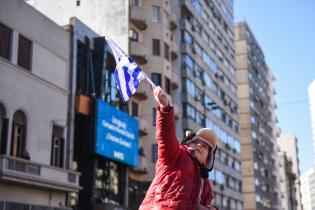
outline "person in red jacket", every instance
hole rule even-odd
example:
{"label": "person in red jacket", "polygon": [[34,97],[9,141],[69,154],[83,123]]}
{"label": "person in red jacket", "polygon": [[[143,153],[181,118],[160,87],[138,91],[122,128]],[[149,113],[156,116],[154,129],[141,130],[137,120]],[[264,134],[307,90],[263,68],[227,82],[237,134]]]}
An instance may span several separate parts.
{"label": "person in red jacket", "polygon": [[208,173],[213,167],[217,142],[217,138],[213,130],[208,128],[202,128],[195,133],[189,133],[185,140],[186,145],[180,145],[176,137],[174,111],[172,106],[165,93],[160,87],[156,87],[153,91],[155,100],[158,102],[156,121],[156,138],[158,145],[158,160],[156,166],[155,176],[150,186],[142,203],[138,210],[214,210],[218,209],[210,204],[213,198],[212,189],[208,177]]}

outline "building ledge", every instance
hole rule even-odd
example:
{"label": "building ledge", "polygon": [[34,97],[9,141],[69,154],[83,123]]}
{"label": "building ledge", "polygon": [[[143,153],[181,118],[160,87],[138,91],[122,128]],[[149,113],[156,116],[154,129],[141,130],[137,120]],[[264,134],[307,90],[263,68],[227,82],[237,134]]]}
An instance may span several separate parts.
{"label": "building ledge", "polygon": [[32,161],[5,155],[0,155],[0,182],[7,182],[26,185],[39,188],[56,190],[60,191],[71,192],[78,192],[81,188],[79,185],[79,179],[80,173],[65,169],[61,168],[54,167],[40,163]]}
{"label": "building ledge", "polygon": [[141,30],[145,30],[147,28],[147,24],[145,19],[146,15],[146,14],[143,8],[141,7],[135,6],[131,6],[130,17],[131,22],[139,29]]}

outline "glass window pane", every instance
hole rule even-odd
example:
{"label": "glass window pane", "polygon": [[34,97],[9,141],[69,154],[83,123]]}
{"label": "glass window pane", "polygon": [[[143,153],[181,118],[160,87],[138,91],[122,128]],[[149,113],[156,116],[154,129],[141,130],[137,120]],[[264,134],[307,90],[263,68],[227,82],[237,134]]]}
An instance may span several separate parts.
{"label": "glass window pane", "polygon": [[160,7],[156,6],[152,6],[152,22],[155,22],[160,23],[160,18],[161,20],[160,13]]}

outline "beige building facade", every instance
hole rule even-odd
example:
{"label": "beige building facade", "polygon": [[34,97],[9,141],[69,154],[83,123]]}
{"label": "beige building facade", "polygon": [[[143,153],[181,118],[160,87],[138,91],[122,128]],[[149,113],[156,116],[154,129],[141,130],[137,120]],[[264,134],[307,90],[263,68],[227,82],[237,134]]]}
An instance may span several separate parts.
{"label": "beige building facade", "polygon": [[293,169],[293,164],[291,158],[286,155],[286,152],[283,152],[283,151],[278,153],[279,165],[280,186],[280,198],[280,204],[283,208],[285,210],[296,210],[298,207],[298,203],[296,195],[297,190],[296,185],[296,181],[298,178],[294,172]]}
{"label": "beige building facade", "polygon": [[49,208],[62,209],[69,209],[70,193],[79,191],[79,174],[69,169],[72,157],[68,156],[71,143],[67,137],[68,84],[70,43],[69,34],[60,27],[23,1],[19,0],[6,1],[0,0],[0,7],[0,119],[0,209],[45,209]]}
{"label": "beige building facade", "polygon": [[274,98],[275,91],[272,83],[275,79],[267,65],[262,51],[251,30],[246,22],[236,23],[235,30],[236,62],[237,70],[238,92],[240,111],[240,126],[241,151],[243,179],[244,209],[249,210],[280,209],[278,200],[279,194],[279,187],[276,163],[277,163],[276,138],[278,134],[278,130],[276,126],[277,118],[274,113],[276,106]]}
{"label": "beige building facade", "polygon": [[277,139],[277,143],[279,146],[280,151],[285,153],[287,158],[292,162],[292,173],[294,173],[296,178],[294,182],[295,188],[295,194],[294,198],[296,201],[295,207],[299,210],[302,210],[301,193],[300,171],[299,167],[300,163],[299,158],[299,151],[297,146],[298,142],[298,140],[294,134],[286,133],[281,133],[279,137]]}

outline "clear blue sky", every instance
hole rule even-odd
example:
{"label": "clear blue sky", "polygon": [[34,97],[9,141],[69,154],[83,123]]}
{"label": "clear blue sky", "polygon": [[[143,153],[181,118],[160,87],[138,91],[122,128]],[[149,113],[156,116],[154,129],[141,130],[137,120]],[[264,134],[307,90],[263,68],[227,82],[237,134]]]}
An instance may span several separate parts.
{"label": "clear blue sky", "polygon": [[279,126],[282,130],[282,132],[295,133],[299,141],[298,145],[299,149],[300,167],[302,173],[312,166],[314,161],[310,116],[307,87],[315,77],[315,0],[303,0],[299,1],[293,0],[234,0],[234,6],[235,22],[246,20],[262,49],[266,58],[266,62],[276,77],[275,87],[277,92],[276,99],[278,106],[277,115],[279,119]]}

